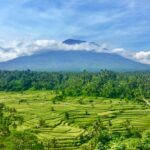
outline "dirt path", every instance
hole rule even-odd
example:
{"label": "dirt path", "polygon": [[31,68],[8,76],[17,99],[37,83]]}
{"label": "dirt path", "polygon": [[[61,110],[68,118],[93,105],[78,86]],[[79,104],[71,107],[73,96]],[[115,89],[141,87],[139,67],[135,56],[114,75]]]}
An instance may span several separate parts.
{"label": "dirt path", "polygon": [[146,104],[150,106],[150,102],[144,98],[143,99],[143,100]]}

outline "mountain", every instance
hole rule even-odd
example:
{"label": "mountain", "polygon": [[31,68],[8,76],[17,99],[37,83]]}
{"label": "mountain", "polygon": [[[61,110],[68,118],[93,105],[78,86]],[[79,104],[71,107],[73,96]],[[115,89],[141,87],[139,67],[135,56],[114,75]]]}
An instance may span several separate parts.
{"label": "mountain", "polygon": [[28,69],[36,71],[82,71],[85,69],[89,71],[98,71],[101,69],[106,69],[122,71],[127,71],[150,70],[150,65],[147,65],[136,62],[133,61],[125,58],[119,55],[110,53],[99,53],[92,51],[67,51],[59,50],[61,51],[56,51],[52,50],[54,51],[50,51],[32,55],[30,56],[25,56],[18,58],[5,62],[0,63],[0,69],[3,70],[26,70]]}
{"label": "mountain", "polygon": [[72,39],[68,39],[62,42],[69,45],[79,44],[87,42],[85,41]]}

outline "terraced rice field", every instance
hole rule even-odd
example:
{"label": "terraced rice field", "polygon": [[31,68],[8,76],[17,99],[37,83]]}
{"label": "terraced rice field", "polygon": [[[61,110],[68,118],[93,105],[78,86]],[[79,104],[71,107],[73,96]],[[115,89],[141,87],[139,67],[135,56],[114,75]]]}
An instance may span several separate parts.
{"label": "terraced rice field", "polygon": [[[49,149],[49,141],[54,140],[57,148],[50,148],[51,149],[67,150],[82,149],[83,146],[80,140],[81,135],[85,136],[90,133],[94,122],[100,117],[106,127],[109,126],[109,131],[123,132],[124,130],[123,125],[124,121],[128,119],[132,125],[140,130],[150,129],[150,108],[144,104],[130,101],[116,99],[112,99],[89,97],[68,97],[61,101],[53,101],[53,97],[56,95],[52,92],[44,91],[30,91],[21,93],[9,92],[0,92],[0,102],[4,102],[7,106],[11,107],[16,108],[17,112],[24,117],[24,123],[16,128],[19,130],[31,129],[37,136],[45,145]],[[40,118],[45,121],[45,126],[39,126],[39,122]],[[91,139],[88,139],[84,145],[89,143]],[[111,120],[111,126],[108,124]]]}

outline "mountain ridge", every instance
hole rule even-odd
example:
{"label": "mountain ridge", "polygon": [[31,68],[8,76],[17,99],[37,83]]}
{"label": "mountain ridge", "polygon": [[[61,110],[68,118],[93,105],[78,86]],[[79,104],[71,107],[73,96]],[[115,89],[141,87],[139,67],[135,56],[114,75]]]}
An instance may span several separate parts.
{"label": "mountain ridge", "polygon": [[35,71],[81,71],[85,70],[92,71],[98,71],[102,69],[116,70],[123,71],[143,71],[150,70],[150,65],[142,64],[123,57],[117,54],[111,53],[100,52],[90,51],[74,51],[52,50],[54,51],[50,51],[29,56],[24,56],[5,62],[0,63],[0,69],[3,70],[25,70],[29,69]]}

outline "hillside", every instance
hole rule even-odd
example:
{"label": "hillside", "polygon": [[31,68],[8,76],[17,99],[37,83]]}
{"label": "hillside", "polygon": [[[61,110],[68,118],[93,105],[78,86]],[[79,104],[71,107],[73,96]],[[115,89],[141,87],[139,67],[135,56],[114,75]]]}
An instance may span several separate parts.
{"label": "hillside", "polygon": [[3,70],[25,70],[30,69],[36,71],[80,71],[84,70],[93,71],[98,71],[101,69],[106,69],[124,71],[150,70],[150,65],[147,65],[136,62],[133,61],[125,58],[119,55],[111,53],[100,53],[92,51],[67,51],[59,50],[61,51],[56,51],[52,50],[54,51],[50,51],[32,55],[30,56],[25,56],[21,57],[5,62],[0,63],[0,69]]}

